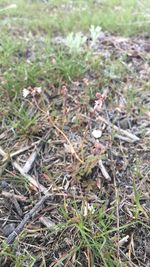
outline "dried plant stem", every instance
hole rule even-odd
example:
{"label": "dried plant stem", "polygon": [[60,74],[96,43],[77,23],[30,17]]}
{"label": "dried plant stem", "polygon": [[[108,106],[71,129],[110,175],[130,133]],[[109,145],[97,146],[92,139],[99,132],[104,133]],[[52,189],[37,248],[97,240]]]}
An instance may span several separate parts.
{"label": "dried plant stem", "polygon": [[12,192],[2,191],[1,195],[7,198],[8,198],[12,199],[10,198],[15,197],[18,201],[22,202],[26,202],[27,201],[27,197],[23,196],[24,195],[19,195],[15,194]]}
{"label": "dried plant stem", "polygon": [[22,176],[26,178],[29,183],[30,183],[37,189],[41,192],[44,192],[42,193],[46,194],[47,190],[44,186],[37,182],[33,177],[28,174],[24,172],[23,168],[15,161],[12,162],[13,167],[19,171]]}
{"label": "dried plant stem", "polygon": [[68,143],[71,148],[71,149],[73,152],[73,153],[78,161],[83,164],[84,163],[83,160],[81,160],[79,156],[77,154],[73,146],[68,138],[62,130],[54,123],[50,117],[49,115],[49,118],[48,118],[50,122],[56,130],[60,133],[61,133]]}
{"label": "dried plant stem", "polygon": [[122,134],[126,136],[131,140],[134,142],[139,141],[140,139],[140,138],[133,134],[129,132],[118,127],[110,122],[107,121],[107,120],[100,116],[98,116],[97,120],[99,120],[103,122],[107,125],[113,128],[113,129],[118,131]]}
{"label": "dried plant stem", "polygon": [[24,218],[11,234],[8,236],[7,241],[6,239],[7,244],[12,244],[16,238],[22,231],[25,226],[28,222],[42,207],[42,206],[44,203],[49,197],[48,193],[47,195],[44,195],[36,204],[29,212],[29,213],[26,214]]}
{"label": "dried plant stem", "polygon": [[73,152],[73,153],[78,161],[82,164],[84,163],[84,161],[80,159],[80,158],[77,154],[73,146],[68,138],[65,134],[56,124],[56,122],[55,124],[49,114],[39,107],[38,103],[37,102],[35,98],[34,101],[36,105],[36,106],[38,109],[40,111],[46,116],[48,120],[58,132],[62,135],[63,135],[63,136],[66,140],[71,148],[71,149]]}
{"label": "dried plant stem", "polygon": [[108,173],[102,161],[103,160],[99,160],[99,166],[103,175],[104,176],[106,180],[111,181],[111,178]]}

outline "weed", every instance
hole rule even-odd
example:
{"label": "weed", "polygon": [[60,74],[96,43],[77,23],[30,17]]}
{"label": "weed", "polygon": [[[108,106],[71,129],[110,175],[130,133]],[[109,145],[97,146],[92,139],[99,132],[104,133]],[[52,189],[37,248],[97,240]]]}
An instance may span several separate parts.
{"label": "weed", "polygon": [[64,43],[69,49],[69,53],[79,53],[83,52],[83,46],[85,45],[86,41],[86,37],[82,35],[83,34],[79,32],[77,33],[70,32],[72,33],[68,34],[69,35],[65,38]]}
{"label": "weed", "polygon": [[93,25],[92,24],[89,30],[90,32],[90,36],[92,40],[91,45],[91,47],[96,44],[97,41],[100,36],[101,31],[101,27],[97,26],[96,27]]}

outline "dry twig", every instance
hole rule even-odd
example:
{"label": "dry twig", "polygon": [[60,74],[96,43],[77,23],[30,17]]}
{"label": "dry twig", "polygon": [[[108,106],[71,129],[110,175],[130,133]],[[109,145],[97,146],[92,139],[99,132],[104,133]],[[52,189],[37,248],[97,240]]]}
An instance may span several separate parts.
{"label": "dry twig", "polygon": [[103,175],[104,176],[106,180],[111,181],[111,178],[108,173],[102,161],[103,160],[99,160],[99,166]]}
{"label": "dry twig", "polygon": [[129,142],[133,141],[131,142],[136,142],[140,140],[140,138],[135,135],[131,133],[126,130],[124,130],[118,127],[110,122],[107,121],[107,120],[100,116],[98,116],[97,120],[99,120],[103,122],[107,125],[113,128],[113,129],[118,131],[122,134],[126,136],[132,141]]}
{"label": "dry twig", "polygon": [[12,244],[16,238],[22,231],[25,226],[31,218],[35,216],[35,215],[42,207],[42,206],[44,203],[49,197],[48,193],[47,195],[43,196],[30,211],[30,212],[26,214],[24,218],[11,234],[8,236],[7,241],[6,239],[7,244]]}
{"label": "dry twig", "polygon": [[10,198],[15,197],[18,201],[22,202],[26,202],[27,200],[27,198],[22,195],[17,195],[11,192],[3,191],[2,191],[1,195],[7,198]]}
{"label": "dry twig", "polygon": [[28,174],[24,172],[23,168],[15,161],[12,162],[13,167],[19,171],[22,176],[26,178],[29,183],[30,183],[37,189],[41,192],[43,192],[45,194],[47,191],[47,189],[42,185],[36,181],[33,177]]}

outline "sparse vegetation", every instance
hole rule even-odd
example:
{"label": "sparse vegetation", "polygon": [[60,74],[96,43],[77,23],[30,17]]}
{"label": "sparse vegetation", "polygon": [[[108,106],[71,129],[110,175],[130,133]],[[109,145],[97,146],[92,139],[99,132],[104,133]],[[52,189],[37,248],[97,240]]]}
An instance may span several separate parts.
{"label": "sparse vegetation", "polygon": [[[149,204],[149,133],[149,117],[150,113],[149,80],[150,69],[149,64],[149,38],[150,26],[149,15],[150,5],[148,1],[94,0],[79,0],[75,1],[65,0],[53,0],[49,1],[35,0],[14,0],[12,4],[7,0],[1,0],[0,5],[1,31],[0,54],[0,171],[0,267],[21,267],[25,266],[36,267],[70,267],[104,267],[149,266],[150,262],[149,243],[150,245],[149,224],[150,209]],[[47,198],[30,217],[29,214],[41,200],[43,196],[48,194]],[[9,242],[12,233],[16,233],[13,242]],[[27,221],[21,229],[20,224],[28,217]]]}

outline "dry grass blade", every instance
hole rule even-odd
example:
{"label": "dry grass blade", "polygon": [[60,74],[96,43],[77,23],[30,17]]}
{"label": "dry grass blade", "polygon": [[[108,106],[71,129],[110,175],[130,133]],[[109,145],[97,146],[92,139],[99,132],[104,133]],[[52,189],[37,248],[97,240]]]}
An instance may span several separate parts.
{"label": "dry grass blade", "polygon": [[23,168],[24,173],[28,173],[31,169],[38,155],[38,154],[40,151],[45,141],[46,142],[48,140],[51,130],[49,130],[43,138],[40,138],[42,139],[38,141],[38,147],[35,148],[35,152],[34,150],[31,155],[30,155]]}
{"label": "dry grass blade", "polygon": [[0,147],[0,154],[2,157],[6,157],[7,154],[6,154],[4,150]]}
{"label": "dry grass blade", "polygon": [[119,241],[119,247],[123,246],[124,244],[128,242],[129,238],[129,235],[127,235],[120,240]]}
{"label": "dry grass blade", "polygon": [[59,130],[59,127],[54,123],[50,117],[49,118],[50,123],[52,123],[53,127],[60,133],[61,133],[68,143],[73,153],[78,161],[82,164],[84,163],[84,161],[80,159],[80,158],[77,154],[73,146],[68,138],[60,128]]}
{"label": "dry grass blade", "polygon": [[3,162],[9,160],[14,157],[21,154],[26,151],[38,144],[39,144],[40,141],[36,141],[38,142],[35,142],[29,146],[19,149],[18,151],[12,152],[10,154],[6,153],[0,146],[0,154],[3,158],[2,162],[3,160]]}
{"label": "dry grass blade", "polygon": [[9,5],[1,9],[0,8],[0,12],[7,11],[7,10],[17,8],[17,5],[16,4],[13,4]]}
{"label": "dry grass blade", "polygon": [[117,138],[123,141],[130,143],[134,143],[135,141],[134,140],[127,137],[116,134],[115,137],[116,138]]}
{"label": "dry grass blade", "polygon": [[40,143],[40,139],[39,141],[33,143],[29,146],[23,148],[17,151],[10,153],[10,158],[12,158],[23,153],[24,152],[37,145]]}
{"label": "dry grass blade", "polygon": [[25,173],[22,167],[15,161],[13,161],[12,164],[14,167],[14,168],[18,170],[22,176],[26,178],[28,182],[32,184],[33,186],[34,187],[39,190],[39,191],[45,193],[43,194],[47,194],[47,190],[44,186],[39,183],[31,176]]}

